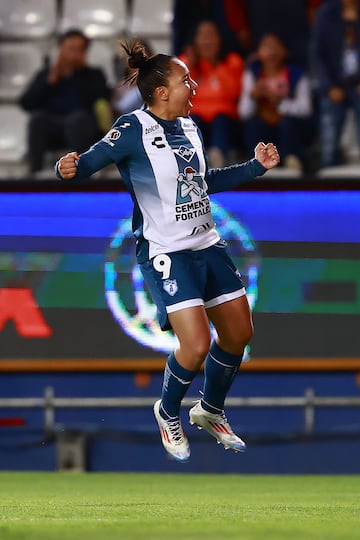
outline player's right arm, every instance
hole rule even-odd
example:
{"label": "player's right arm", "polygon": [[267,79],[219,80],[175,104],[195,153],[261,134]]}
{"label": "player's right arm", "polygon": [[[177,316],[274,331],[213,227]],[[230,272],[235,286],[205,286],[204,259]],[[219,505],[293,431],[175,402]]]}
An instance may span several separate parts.
{"label": "player's right arm", "polygon": [[77,179],[89,177],[97,171],[103,168],[113,162],[113,160],[109,154],[102,148],[99,142],[94,145],[86,152],[80,155],[76,152],[70,152],[60,158],[56,164],[55,167],[56,176],[61,179],[68,180],[75,178]]}
{"label": "player's right arm", "polygon": [[122,160],[127,158],[134,147],[135,143],[138,139],[138,132],[139,128],[137,119],[132,116],[122,116],[116,122],[109,132],[99,141],[95,144],[87,151],[81,154],[74,152],[68,153],[60,158],[55,166],[55,173],[58,178],[66,180],[86,178],[112,163],[118,163]]}

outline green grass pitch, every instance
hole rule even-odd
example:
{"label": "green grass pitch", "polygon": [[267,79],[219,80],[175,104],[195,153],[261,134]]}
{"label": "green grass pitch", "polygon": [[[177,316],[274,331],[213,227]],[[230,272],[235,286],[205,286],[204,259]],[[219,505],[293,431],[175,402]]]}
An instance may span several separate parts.
{"label": "green grass pitch", "polygon": [[360,476],[286,476],[119,473],[5,473],[0,473],[0,540],[120,540],[169,540],[230,539],[253,540],[343,540],[360,538]]}

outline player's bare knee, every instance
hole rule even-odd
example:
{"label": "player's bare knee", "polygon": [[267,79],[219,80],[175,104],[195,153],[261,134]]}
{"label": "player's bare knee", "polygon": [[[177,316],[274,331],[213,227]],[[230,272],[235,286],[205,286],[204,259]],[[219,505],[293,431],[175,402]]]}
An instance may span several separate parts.
{"label": "player's bare knee", "polygon": [[180,347],[178,350],[179,355],[186,360],[187,364],[191,364],[193,369],[199,369],[204,361],[208,353],[210,346],[210,337],[208,338],[203,338],[195,339],[190,342],[180,343]]}
{"label": "player's bare knee", "polygon": [[225,336],[219,336],[219,344],[225,351],[235,354],[242,355],[243,351],[246,346],[250,341],[253,335],[253,325],[246,326],[247,327],[232,333]]}
{"label": "player's bare knee", "polygon": [[196,341],[192,343],[190,348],[191,350],[192,357],[197,359],[197,361],[201,364],[205,359],[208,353],[210,346],[210,339],[203,339],[203,340]]}

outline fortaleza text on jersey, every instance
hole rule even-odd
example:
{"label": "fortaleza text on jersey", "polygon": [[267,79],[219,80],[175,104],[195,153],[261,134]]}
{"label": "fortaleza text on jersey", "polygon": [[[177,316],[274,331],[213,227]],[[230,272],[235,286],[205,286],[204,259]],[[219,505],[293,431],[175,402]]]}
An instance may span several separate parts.
{"label": "fortaleza text on jersey", "polygon": [[210,213],[210,204],[208,199],[206,200],[202,200],[194,202],[184,204],[176,206],[176,221],[182,220],[183,221],[195,218],[200,216],[205,215]]}

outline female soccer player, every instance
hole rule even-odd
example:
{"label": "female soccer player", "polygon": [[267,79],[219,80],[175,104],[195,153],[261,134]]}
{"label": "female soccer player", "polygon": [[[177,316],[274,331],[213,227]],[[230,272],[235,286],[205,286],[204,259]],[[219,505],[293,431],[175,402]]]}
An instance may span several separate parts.
{"label": "female soccer player", "polygon": [[[161,399],[154,404],[154,413],[159,426],[162,442],[167,452],[180,462],[190,458],[189,444],[179,418],[180,404],[191,382],[205,360],[205,379],[202,398],[190,411],[190,423],[206,430],[227,448],[237,451],[245,451],[246,445],[232,430],[224,413],[224,400],[241,363],[243,352],[253,333],[251,314],[241,276],[227,253],[226,242],[220,238],[212,218],[208,194],[232,189],[238,185],[264,173],[279,163],[279,156],[274,144],[259,143],[255,149],[255,158],[245,163],[221,169],[208,169],[201,133],[189,115],[192,106],[191,101],[196,92],[197,84],[190,76],[187,66],[176,57],[160,54],[149,57],[140,45],[123,46],[128,56],[129,67],[136,70],[133,79],[137,84],[145,104],[145,108],[120,117],[106,136],[83,154],[69,153],[60,158],[56,165],[57,175],[63,179],[87,177],[111,163],[115,163],[132,197],[134,205],[133,222],[137,259],[149,291],[157,307],[159,322],[163,331],[172,328],[180,345],[168,358],[164,374]],[[217,332],[217,339],[211,344],[209,320],[213,323]]]}

